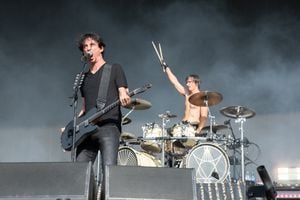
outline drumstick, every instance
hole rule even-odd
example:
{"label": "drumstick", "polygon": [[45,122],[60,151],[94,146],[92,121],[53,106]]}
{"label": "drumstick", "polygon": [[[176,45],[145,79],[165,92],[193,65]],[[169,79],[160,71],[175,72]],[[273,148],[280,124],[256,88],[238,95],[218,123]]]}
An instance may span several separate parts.
{"label": "drumstick", "polygon": [[156,46],[152,40],[152,44],[157,55],[161,64],[162,64],[162,60],[158,51],[156,47]]}
{"label": "drumstick", "polygon": [[163,56],[161,46],[159,42],[159,47],[161,59],[162,63],[164,59],[163,60]]}

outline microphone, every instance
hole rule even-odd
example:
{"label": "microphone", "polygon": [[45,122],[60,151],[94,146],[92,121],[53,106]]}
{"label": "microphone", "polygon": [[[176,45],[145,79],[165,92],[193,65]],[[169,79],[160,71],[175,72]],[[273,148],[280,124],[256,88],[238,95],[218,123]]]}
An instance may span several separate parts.
{"label": "microphone", "polygon": [[89,51],[87,52],[86,52],[82,55],[81,60],[81,61],[85,61],[85,62],[91,58],[93,54],[91,53],[93,52]]}

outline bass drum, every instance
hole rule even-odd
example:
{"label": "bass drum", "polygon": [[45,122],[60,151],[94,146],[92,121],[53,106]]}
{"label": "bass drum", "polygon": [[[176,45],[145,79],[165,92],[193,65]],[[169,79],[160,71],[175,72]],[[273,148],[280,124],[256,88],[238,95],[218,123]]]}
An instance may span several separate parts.
{"label": "bass drum", "polygon": [[155,167],[160,167],[161,165],[161,164],[160,160],[156,159],[155,157],[144,152],[140,152],[132,148],[128,147],[120,147],[118,151],[118,156],[117,161],[118,165],[127,166],[136,166]]}
{"label": "bass drum", "polygon": [[224,150],[217,145],[212,143],[203,143],[196,146],[192,149],[190,151],[187,155],[183,160],[180,167],[194,168],[196,173],[196,183],[220,183],[224,182],[227,177],[229,177],[230,170],[230,166],[228,157]]}

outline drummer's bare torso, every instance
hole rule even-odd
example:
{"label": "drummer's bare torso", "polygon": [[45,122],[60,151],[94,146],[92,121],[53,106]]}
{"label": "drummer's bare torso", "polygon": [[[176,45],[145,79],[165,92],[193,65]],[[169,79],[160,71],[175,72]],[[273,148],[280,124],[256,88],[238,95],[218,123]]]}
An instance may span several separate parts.
{"label": "drummer's bare torso", "polygon": [[[191,95],[186,94],[188,95],[185,95],[185,110],[184,115],[182,121],[186,121],[192,124],[199,124],[200,120],[201,111],[201,107],[200,106],[196,106],[190,103],[188,99],[193,94],[190,94]],[[197,93],[196,92],[192,93],[195,94],[193,93]],[[196,91],[198,92],[200,91]]]}

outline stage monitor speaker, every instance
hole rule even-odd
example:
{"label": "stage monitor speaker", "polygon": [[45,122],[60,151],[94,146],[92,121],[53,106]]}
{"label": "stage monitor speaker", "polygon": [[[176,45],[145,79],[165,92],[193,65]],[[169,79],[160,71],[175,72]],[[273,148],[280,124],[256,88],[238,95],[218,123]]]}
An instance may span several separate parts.
{"label": "stage monitor speaker", "polygon": [[0,163],[0,199],[3,200],[5,199],[14,200],[20,199],[25,200],[39,199],[48,200],[89,200],[94,198],[95,194],[95,181],[93,176],[92,163],[86,163],[61,162],[53,163],[31,163]]}
{"label": "stage monitor speaker", "polygon": [[107,166],[106,183],[106,200],[143,200],[147,199],[156,200],[197,200],[195,177],[193,169],[165,168],[146,167],[126,166]]}

